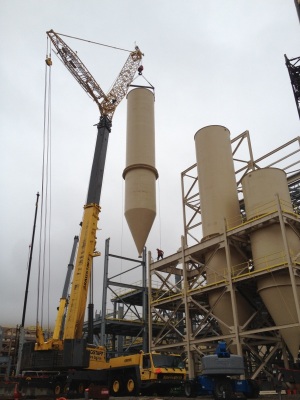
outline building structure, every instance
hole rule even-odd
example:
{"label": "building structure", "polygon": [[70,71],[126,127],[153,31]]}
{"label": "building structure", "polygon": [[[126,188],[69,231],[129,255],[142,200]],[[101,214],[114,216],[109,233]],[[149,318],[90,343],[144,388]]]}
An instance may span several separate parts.
{"label": "building structure", "polygon": [[[181,249],[157,262],[152,262],[149,253],[149,341],[151,351],[180,351],[186,354],[190,377],[201,371],[201,356],[213,351],[218,340],[226,340],[230,351],[245,355],[248,376],[254,378],[272,376],[271,363],[284,363],[286,367],[297,359],[299,345],[296,338],[293,344],[283,341],[284,333],[290,330],[300,339],[299,288],[300,266],[299,251],[292,254],[287,238],[292,230],[297,247],[300,243],[299,190],[300,185],[299,160],[300,143],[298,137],[263,156],[255,160],[253,156],[249,132],[246,131],[231,141],[233,162],[235,167],[236,185],[240,211],[238,220],[230,224],[226,221],[221,232],[203,238],[201,231],[204,216],[199,193],[197,163],[182,173],[182,197],[184,220],[184,234],[181,240]],[[286,207],[279,197],[274,197],[271,207],[249,218],[249,213],[245,208],[245,201],[241,182],[248,174],[262,168],[272,170],[279,167],[287,173],[287,181],[292,199],[292,207]],[[280,301],[290,301],[284,311],[293,315],[287,322],[276,320],[269,306],[260,294],[258,288],[260,282],[274,279],[284,273],[291,296],[287,299],[278,299],[276,292],[269,296],[281,307]],[[253,257],[254,251],[250,236],[269,227],[276,230],[276,234],[283,245],[283,253],[278,255],[275,250],[264,255],[263,263],[258,269],[258,260]],[[209,263],[216,254],[223,254],[223,267],[215,278],[208,281]],[[238,307],[242,301],[246,301],[251,311],[241,323]],[[155,298],[152,290],[153,282],[158,279],[161,283],[161,293]],[[241,255],[242,261],[237,266],[232,259],[233,249]],[[162,324],[159,334],[154,335],[152,329],[153,320]],[[227,308],[233,316],[231,320],[226,317]],[[224,198],[223,192],[219,191],[220,202]],[[224,304],[222,313],[217,311],[220,305]],[[263,188],[256,187],[259,192]],[[213,166],[208,174],[213,172]],[[268,181],[263,184],[268,187]]]}

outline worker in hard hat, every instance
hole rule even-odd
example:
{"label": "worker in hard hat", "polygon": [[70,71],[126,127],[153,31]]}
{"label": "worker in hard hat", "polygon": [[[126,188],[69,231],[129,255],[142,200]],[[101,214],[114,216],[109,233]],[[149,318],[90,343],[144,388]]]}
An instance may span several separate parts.
{"label": "worker in hard hat", "polygon": [[159,259],[163,259],[164,254],[163,250],[157,248],[156,251],[157,249],[157,261],[159,261]]}

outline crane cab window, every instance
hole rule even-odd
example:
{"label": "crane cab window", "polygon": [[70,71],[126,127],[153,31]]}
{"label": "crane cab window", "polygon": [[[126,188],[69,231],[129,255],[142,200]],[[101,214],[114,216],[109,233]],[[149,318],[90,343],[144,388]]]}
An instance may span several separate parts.
{"label": "crane cab window", "polygon": [[143,358],[143,367],[144,369],[148,369],[151,368],[151,363],[150,356],[148,355],[144,355]]}

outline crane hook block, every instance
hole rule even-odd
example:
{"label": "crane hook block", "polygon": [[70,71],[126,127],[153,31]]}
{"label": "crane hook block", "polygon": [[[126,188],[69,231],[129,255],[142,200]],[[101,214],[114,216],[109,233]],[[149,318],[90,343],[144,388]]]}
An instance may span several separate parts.
{"label": "crane hook block", "polygon": [[52,62],[51,57],[47,57],[45,61],[48,66],[51,66],[52,64]]}
{"label": "crane hook block", "polygon": [[142,75],[142,73],[143,69],[144,69],[142,65],[141,64],[138,68],[138,74],[141,75]]}

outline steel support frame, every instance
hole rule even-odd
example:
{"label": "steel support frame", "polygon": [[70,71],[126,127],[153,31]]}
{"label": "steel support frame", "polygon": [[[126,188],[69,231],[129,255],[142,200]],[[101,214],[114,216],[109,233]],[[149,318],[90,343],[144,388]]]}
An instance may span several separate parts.
{"label": "steel support frame", "polygon": [[[160,333],[153,338],[151,326],[149,347],[153,351],[173,351],[186,353],[190,377],[197,375],[197,364],[202,355],[210,353],[215,347],[217,341],[224,340],[237,346],[238,353],[248,354],[247,372],[249,377],[257,377],[263,369],[266,375],[271,374],[271,363],[280,358],[285,346],[281,341],[279,330],[293,326],[300,326],[299,313],[299,304],[296,293],[295,274],[300,274],[300,260],[296,261],[291,259],[286,241],[286,224],[292,225],[300,239],[300,220],[297,214],[287,214],[281,209],[279,200],[277,208],[272,215],[263,216],[258,220],[245,223],[220,235],[205,242],[201,242],[200,236],[195,234],[193,230],[201,228],[201,207],[199,199],[196,164],[182,172],[182,195],[184,230],[180,252],[157,262],[151,262],[151,253],[149,253],[149,315],[162,325]],[[239,325],[236,312],[235,293],[243,285],[252,285],[260,275],[274,272],[287,267],[290,275],[298,317],[298,323],[277,327],[261,301],[261,309],[256,309],[243,327]],[[236,168],[238,190],[242,177],[248,172],[259,167],[279,167],[288,171],[300,163],[298,155],[300,148],[299,136],[255,161],[253,157],[249,133],[247,131],[232,140],[234,160],[243,164]],[[250,271],[249,260],[251,256],[249,249],[243,250],[249,239],[249,233],[260,226],[275,222],[280,225],[286,252],[286,264],[261,272]],[[207,299],[207,293],[223,287],[218,301],[222,301],[222,294],[229,292],[232,302],[234,324],[229,335],[222,335],[219,328],[221,322],[213,313],[213,304],[210,308]],[[225,248],[228,275],[215,285],[206,286],[205,275],[204,255],[213,248],[218,249]],[[231,279],[230,245],[245,251],[245,272]],[[179,309],[184,318],[184,335],[176,330],[175,319]],[[243,141],[247,142],[249,158],[244,161],[238,158],[238,151]],[[174,281],[174,276],[182,276],[182,289],[179,294]],[[161,283],[159,295],[151,289],[157,277]],[[288,176],[289,183],[299,181],[299,173]],[[281,151],[286,153],[276,161],[272,160]],[[195,244],[188,246],[188,240],[192,240]],[[186,210],[190,211],[190,219]],[[291,150],[289,146],[296,148]],[[285,162],[285,168],[281,165]]]}
{"label": "steel support frame", "polygon": [[[180,275],[180,269],[184,277],[182,291],[178,292],[173,282],[169,265],[166,273],[161,265],[159,272],[155,268],[155,262],[149,268],[149,284],[159,277],[161,282],[160,291],[156,299],[151,295],[149,304],[151,320],[161,324],[161,329],[157,337],[151,337],[150,347],[152,351],[166,351],[185,352],[189,363],[189,375],[193,376],[196,372],[195,360],[203,355],[211,352],[219,340],[224,340],[236,346],[239,354],[245,353],[245,349],[252,354],[253,363],[250,370],[252,377],[256,377],[261,370],[261,365],[267,366],[275,358],[277,349],[283,349],[278,329],[300,326],[300,320],[296,323],[283,326],[276,326],[261,301],[261,309],[253,310],[253,314],[243,326],[239,325],[237,316],[235,294],[236,290],[242,291],[242,286],[251,285],[260,276],[277,272],[283,269],[291,270],[291,284],[295,287],[295,275],[300,275],[300,260],[295,263],[287,252],[285,260],[281,265],[268,268],[262,272],[249,271],[250,265],[245,260],[245,273],[235,277],[231,272],[230,257],[227,258],[227,272],[219,282],[210,286],[205,284],[205,265],[196,260],[199,255],[199,251],[205,254],[211,246],[208,242],[194,246],[194,251],[183,246],[178,256],[177,265],[173,267],[174,274]],[[230,328],[231,333],[226,335],[221,334],[219,326],[226,323],[214,315],[214,305],[209,305],[207,301],[207,294],[216,289],[220,290],[220,295],[215,304],[220,301],[225,293],[229,292],[232,300],[232,307],[235,324]],[[281,219],[294,223],[300,238],[300,216],[286,214],[280,209],[267,218],[258,219],[255,223],[244,224],[239,233],[244,236],[245,232],[250,232],[266,224],[275,223],[280,224]],[[226,253],[230,254],[230,244],[238,246],[239,238],[237,230],[233,230],[221,235],[223,239],[216,249],[225,248]],[[176,318],[180,309],[184,320],[184,334],[176,328],[180,322]],[[285,237],[286,224],[281,224],[281,230],[283,238]],[[300,308],[295,292],[295,298],[296,310]]]}
{"label": "steel support frame", "polygon": [[[122,320],[123,324],[128,324],[129,327],[132,323],[132,320],[127,320],[126,315],[130,310],[136,316],[136,320],[139,321],[140,329],[138,336],[142,339],[142,350],[147,353],[148,349],[148,315],[147,300],[146,252],[146,248],[144,248],[141,260],[132,259],[116,255],[109,252],[110,239],[108,238],[105,243],[105,256],[103,282],[102,303],[101,321],[100,324],[101,327],[100,340],[101,345],[107,345],[108,341],[106,330],[106,326],[110,320]],[[141,309],[131,305],[123,296],[119,294],[115,287],[122,288],[126,288],[128,292],[136,290],[142,291],[142,305]],[[109,262],[110,258],[118,258],[135,264],[134,266],[116,275],[109,277]],[[124,283],[117,282],[115,279],[137,268],[142,268],[141,276],[142,276],[141,286],[134,285],[123,282]],[[113,315],[109,315],[107,312],[108,294],[108,290],[110,290],[115,298],[111,300],[114,304],[114,308]],[[123,353],[125,348],[121,352],[120,345],[117,351],[114,345],[115,338],[110,338],[112,341],[112,352]],[[117,304],[121,305],[123,310],[117,309]],[[124,345],[125,337],[119,337]],[[138,337],[133,337],[132,342],[133,343]],[[126,350],[127,352],[129,350],[130,344]],[[124,313],[121,316],[120,313]]]}

